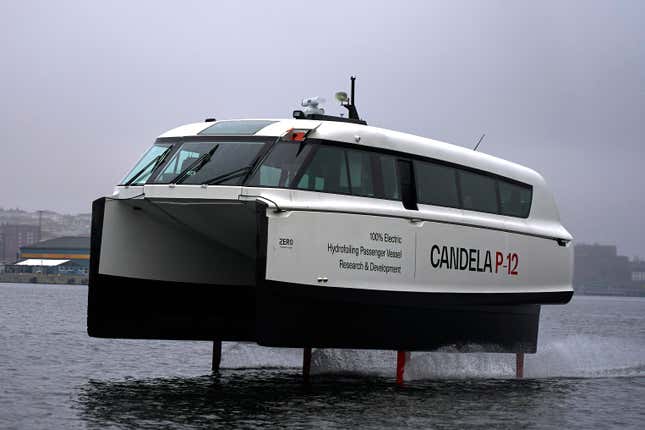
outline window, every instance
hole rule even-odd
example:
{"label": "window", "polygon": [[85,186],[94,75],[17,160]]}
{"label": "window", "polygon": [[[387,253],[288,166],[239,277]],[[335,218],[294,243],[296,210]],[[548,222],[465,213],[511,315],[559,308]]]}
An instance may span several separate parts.
{"label": "window", "polygon": [[271,187],[278,187],[282,188],[289,187],[299,169],[307,158],[314,146],[310,144],[303,145],[294,143],[284,143],[282,142],[275,145],[269,154],[252,176],[247,183],[248,186]]}
{"label": "window", "polygon": [[382,182],[383,198],[390,199],[400,200],[400,190],[396,167],[396,159],[395,157],[382,154],[376,154],[377,159],[378,157],[381,176],[378,178]]}
{"label": "window", "polygon": [[350,191],[347,170],[347,165],[344,148],[332,146],[319,145],[311,161],[305,168],[301,176],[298,180],[295,188],[307,190],[322,191],[333,193],[341,193],[348,194]]}
{"label": "window", "polygon": [[496,187],[496,180],[491,177],[469,171],[459,169],[458,171],[462,200],[462,208],[464,209],[492,213],[498,213],[498,201]]}
{"label": "window", "polygon": [[241,183],[259,152],[266,143],[262,141],[248,141],[199,142],[184,142],[181,147],[172,157],[162,171],[152,182],[157,183],[169,183],[173,182],[192,185],[205,184],[237,185]]}
{"label": "window", "polygon": [[261,141],[244,141],[242,142],[218,142],[216,148],[208,160],[204,160],[205,164],[180,182],[187,184],[236,185],[241,184],[265,143]]}
{"label": "window", "polygon": [[457,169],[439,164],[421,161],[415,161],[414,166],[416,178],[417,191],[417,195],[419,203],[457,208],[460,207],[456,178],[456,170]]}
{"label": "window", "polygon": [[347,150],[347,156],[351,189],[351,194],[370,197],[376,197],[374,187],[372,159],[372,155],[369,151],[353,150]]}
{"label": "window", "polygon": [[402,201],[405,208],[416,210],[419,203],[527,218],[529,214],[532,196],[532,186],[486,174],[480,173],[437,161],[411,160],[367,149],[347,148],[312,139],[305,143],[283,142],[276,143],[245,185],[252,186],[288,188],[353,195]]}
{"label": "window", "polygon": [[288,188],[346,194],[376,198],[401,200],[401,193],[397,172],[396,157],[362,149],[346,148],[309,139],[306,143],[280,142],[276,143],[245,185],[252,186]]}
{"label": "window", "polygon": [[641,271],[633,271],[632,274],[632,281],[645,281],[645,272]]}
{"label": "window", "polygon": [[532,197],[532,189],[530,186],[517,184],[503,180],[499,180],[499,189],[501,209],[501,214],[509,216],[521,217],[525,218],[529,216]]}
{"label": "window", "polygon": [[253,135],[267,126],[276,122],[277,121],[257,120],[232,120],[230,121],[219,121],[199,133],[201,135]]}
{"label": "window", "polygon": [[153,181],[155,183],[169,183],[181,173],[190,167],[203,155],[214,147],[216,143],[210,142],[192,142],[188,143],[184,143],[181,147],[172,157],[163,170]]}
{"label": "window", "polygon": [[161,143],[156,143],[143,155],[132,170],[124,177],[120,183],[123,184],[142,185],[146,182],[154,170],[163,160],[164,156],[167,155],[172,145],[169,143],[165,144]]}

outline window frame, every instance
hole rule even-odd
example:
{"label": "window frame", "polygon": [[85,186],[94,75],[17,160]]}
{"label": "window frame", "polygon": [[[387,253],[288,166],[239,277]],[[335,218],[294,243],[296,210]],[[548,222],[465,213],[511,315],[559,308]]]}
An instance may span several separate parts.
{"label": "window frame", "polygon": [[[400,187],[401,201],[405,209],[410,210],[418,211],[418,194],[416,182],[416,174],[413,160],[406,158],[400,157],[396,159],[396,164],[397,178],[400,182],[399,187]],[[407,168],[409,176],[409,183],[403,183],[404,176],[403,165]]]}

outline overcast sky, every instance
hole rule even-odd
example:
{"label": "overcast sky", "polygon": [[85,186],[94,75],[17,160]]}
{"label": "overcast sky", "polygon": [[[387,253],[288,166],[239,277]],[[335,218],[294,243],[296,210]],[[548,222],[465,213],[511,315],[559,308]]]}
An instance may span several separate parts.
{"label": "overcast sky", "polygon": [[563,222],[579,241],[618,244],[620,254],[645,256],[645,176],[645,1],[566,1],[366,2],[345,1],[249,2],[17,1],[0,2],[0,206],[54,210],[70,213],[90,211],[91,200],[108,193],[157,135],[170,128],[205,118],[288,117],[303,96],[326,96],[328,114],[341,112],[331,100],[335,91],[348,89],[348,75],[357,74],[357,108],[370,124],[413,133],[473,148],[480,134],[487,133],[480,150],[541,171],[555,193]]}

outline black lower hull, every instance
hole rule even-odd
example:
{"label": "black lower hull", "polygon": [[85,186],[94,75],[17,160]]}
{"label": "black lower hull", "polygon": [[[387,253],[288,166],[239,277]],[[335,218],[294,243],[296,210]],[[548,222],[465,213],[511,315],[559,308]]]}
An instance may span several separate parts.
{"label": "black lower hull", "polygon": [[[206,285],[145,280],[99,275],[95,280],[94,304],[88,319],[88,333],[94,337],[151,339],[252,341],[265,346],[413,350],[435,350],[447,347],[454,351],[535,352],[538,333],[540,305],[519,303],[498,305],[487,303],[492,298],[487,295],[409,293],[309,286],[267,282],[262,287]],[[522,297],[514,295],[513,299],[522,301]]]}
{"label": "black lower hull", "polygon": [[113,338],[162,339],[185,340],[228,340],[255,341],[255,288],[250,286],[228,286],[157,281],[102,275],[98,275],[91,286],[94,301],[88,313],[88,332],[90,336]]}
{"label": "black lower hull", "polygon": [[269,282],[258,291],[257,316],[257,342],[264,346],[298,347],[304,346],[334,348],[415,350],[431,351],[447,347],[454,351],[525,352],[535,352],[538,333],[540,305],[532,304],[511,304],[495,305],[488,302],[492,299],[486,295],[459,294],[415,293],[301,286]]}

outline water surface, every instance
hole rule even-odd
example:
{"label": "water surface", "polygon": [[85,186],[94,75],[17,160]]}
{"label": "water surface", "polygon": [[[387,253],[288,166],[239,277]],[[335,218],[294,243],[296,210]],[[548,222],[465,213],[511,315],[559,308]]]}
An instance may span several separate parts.
{"label": "water surface", "polygon": [[86,287],[0,284],[0,428],[98,428],[307,427],[341,428],[356,427],[383,428],[398,427],[429,428],[553,428],[645,428],[645,298],[575,297],[570,305],[543,307],[538,353],[526,356],[525,380],[514,380],[514,356],[505,354],[414,353],[406,371],[405,387],[394,385],[395,352],[388,351],[314,350],[312,384],[304,385],[299,377],[300,350],[262,348],[250,344],[224,343],[221,373],[210,375],[211,344],[202,342],[111,340],[89,338],[85,331]]}

